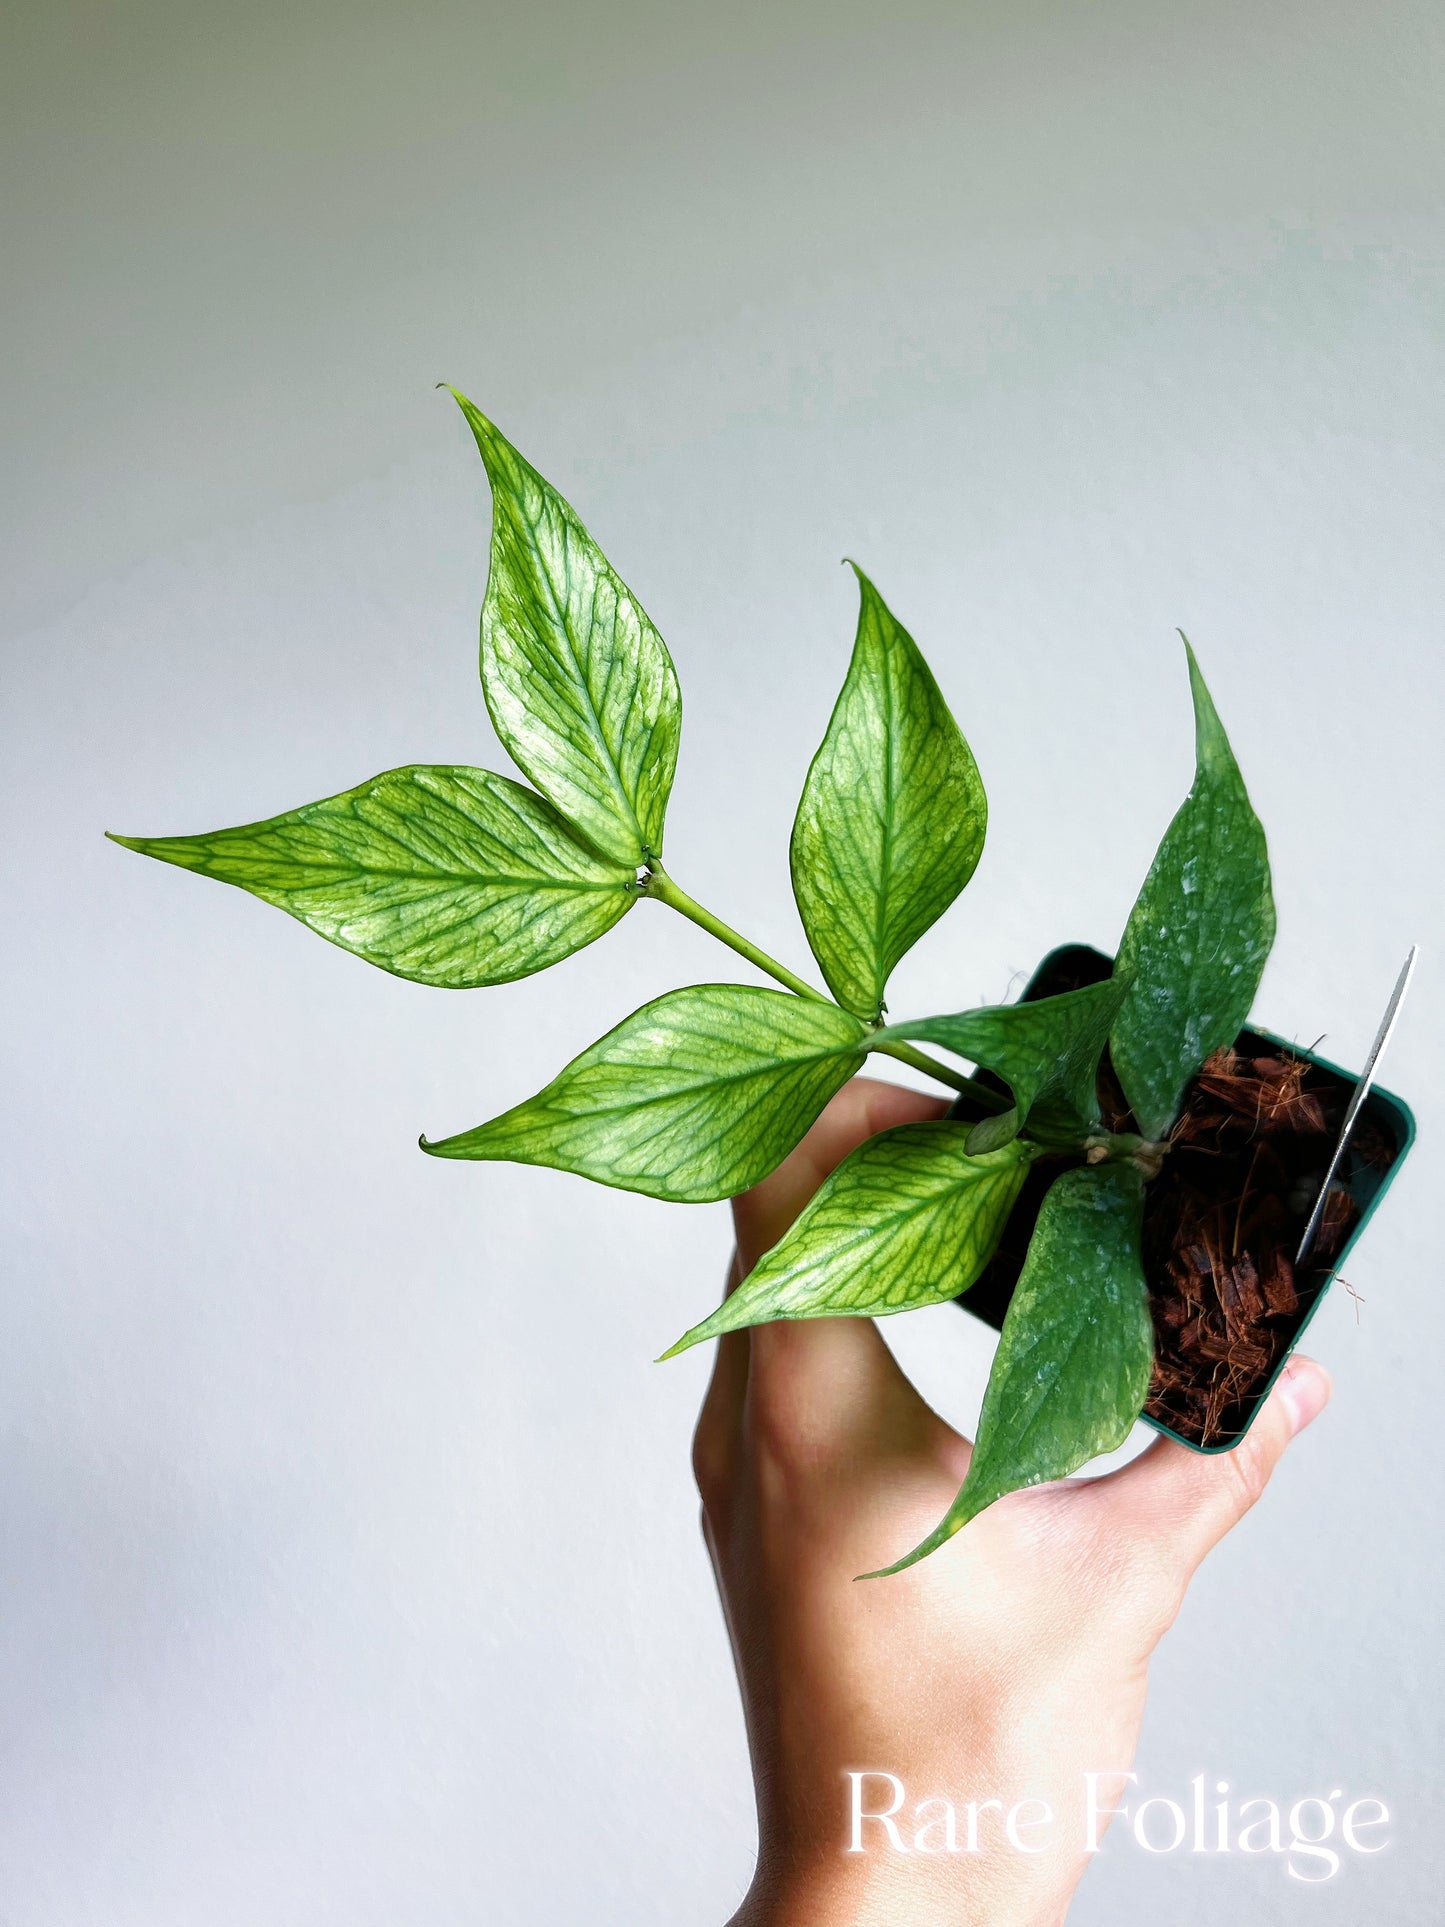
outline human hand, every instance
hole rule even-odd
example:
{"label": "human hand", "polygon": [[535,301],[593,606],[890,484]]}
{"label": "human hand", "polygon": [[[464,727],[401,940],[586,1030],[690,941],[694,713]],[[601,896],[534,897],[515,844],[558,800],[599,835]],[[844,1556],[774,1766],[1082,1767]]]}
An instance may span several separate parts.
{"label": "human hand", "polygon": [[[732,1927],[1044,1927],[1062,1921],[1086,1863],[1086,1774],[1112,1775],[1132,1765],[1150,1660],[1201,1560],[1259,1497],[1290,1438],[1323,1409],[1331,1387],[1321,1366],[1296,1357],[1239,1448],[1204,1457],[1162,1436],[1131,1464],[1102,1478],[1059,1482],[1008,1495],[928,1559],[896,1576],[854,1583],[931,1531],[964,1480],[971,1446],[924,1403],[868,1319],[777,1322],[722,1338],[693,1448],[705,1531],[726,1615],[746,1716],[759,1816],[758,1874]],[[884,1128],[945,1114],[945,1103],[861,1077],[839,1093],[787,1161],[734,1205],[737,1246],[728,1283],[732,1289],[791,1223],[824,1178],[857,1144]],[[952,1801],[1046,1801],[1052,1822],[1006,1843],[997,1812],[980,1812],[979,1852],[947,1852],[937,1819],[917,1850],[917,1803],[933,1796]],[[908,1790],[896,1820],[906,1852],[893,1851],[879,1822],[867,1824],[865,1852],[849,1852],[851,1772],[892,1773]],[[887,1782],[866,1782],[867,1811],[888,1803]],[[1101,1809],[1120,1798],[1118,1779],[1098,1783]]]}

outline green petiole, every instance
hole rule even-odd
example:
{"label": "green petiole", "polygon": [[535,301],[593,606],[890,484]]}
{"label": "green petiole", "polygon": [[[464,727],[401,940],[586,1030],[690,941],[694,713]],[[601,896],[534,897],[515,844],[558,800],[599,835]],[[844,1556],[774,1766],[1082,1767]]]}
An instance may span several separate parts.
{"label": "green petiole", "polygon": [[[701,905],[677,884],[657,858],[647,863],[645,879],[639,884],[642,893],[666,904],[708,932],[793,993],[816,1002],[832,1003],[826,996]],[[1008,1097],[949,1067],[904,1042],[892,1041],[869,1044],[870,1051],[890,1056],[977,1100],[993,1113],[1008,1108]]]}

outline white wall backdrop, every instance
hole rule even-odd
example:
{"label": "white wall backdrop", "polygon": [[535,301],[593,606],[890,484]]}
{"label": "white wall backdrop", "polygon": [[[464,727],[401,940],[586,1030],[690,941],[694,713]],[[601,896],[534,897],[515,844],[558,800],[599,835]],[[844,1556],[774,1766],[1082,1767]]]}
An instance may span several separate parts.
{"label": "white wall backdrop", "polygon": [[[1377,1793],[1396,1815],[1389,1852],[1308,1889],[1272,1861],[1148,1859],[1112,1838],[1074,1908],[1078,1924],[1434,1922],[1441,1884],[1439,1275],[1429,1214],[1441,1191],[1442,292],[1441,17],[1425,3],[999,5],[493,6],[104,7],[94,1],[18,13],[5,28],[4,685],[4,1121],[0,1386],[0,1917],[5,1927],[559,1927],[722,1922],[748,1882],[753,1832],[741,1727],[686,1466],[705,1358],[648,1363],[719,1292],[725,1213],[665,1207],[545,1172],[425,1161],[414,1138],[464,1127],[518,1099],[646,996],[733,970],[702,934],[649,905],[555,972],[499,990],[442,996],[370,971],[255,901],[117,851],[100,832],[177,833],[269,815],[405,761],[498,761],[474,669],[487,521],[482,471],[438,378],[466,386],[577,505],[672,643],[686,704],[669,864],[694,894],[797,960],[785,851],[794,801],[846,659],[855,605],[841,554],[862,560],[930,656],[990,787],[991,843],[975,885],[894,979],[899,1015],[998,997],[1056,940],[1112,942],[1191,765],[1179,623],[1196,642],[1271,836],[1282,922],[1259,1017],[1358,1063],[1407,943],[1426,952],[1386,1079],[1417,1106],[1421,1144],[1356,1261],[1311,1331],[1338,1398],[1198,1584],[1157,1665],[1140,1774],[1175,1796],[1202,1769],[1251,1794]],[[988,1369],[986,1334],[948,1307],[888,1329],[939,1406],[967,1425]]]}

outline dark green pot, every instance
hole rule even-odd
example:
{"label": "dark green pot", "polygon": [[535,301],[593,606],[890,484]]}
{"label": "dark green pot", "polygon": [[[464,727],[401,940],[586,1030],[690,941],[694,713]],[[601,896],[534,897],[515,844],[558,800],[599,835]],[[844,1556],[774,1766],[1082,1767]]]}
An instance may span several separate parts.
{"label": "dark green pot", "polygon": [[[1147,1424],[1199,1452],[1212,1453],[1230,1450],[1244,1437],[1292,1351],[1348,1259],[1413,1142],[1416,1128],[1412,1112],[1402,1100],[1376,1086],[1363,1104],[1360,1121],[1373,1123],[1381,1141],[1394,1148],[1387,1164],[1371,1163],[1347,1153],[1336,1181],[1346,1189],[1359,1209],[1359,1216],[1340,1252],[1327,1266],[1308,1271],[1295,1280],[1301,1306],[1286,1343],[1270,1373],[1254,1391],[1239,1424],[1229,1434],[1206,1445],[1145,1414]],[[1024,1002],[1103,981],[1112,971],[1112,959],[1088,945],[1065,945],[1046,956],[1023,991]],[[975,1287],[954,1301],[999,1331],[1015,1279],[998,1275],[992,1265]],[[1278,1048],[1337,1081],[1347,1097],[1357,1078],[1325,1059],[1269,1032],[1251,1028],[1242,1034],[1242,1041],[1254,1039]],[[953,1112],[960,1117],[980,1115],[962,1097]],[[996,1083],[987,1073],[979,1073],[980,1082]]]}

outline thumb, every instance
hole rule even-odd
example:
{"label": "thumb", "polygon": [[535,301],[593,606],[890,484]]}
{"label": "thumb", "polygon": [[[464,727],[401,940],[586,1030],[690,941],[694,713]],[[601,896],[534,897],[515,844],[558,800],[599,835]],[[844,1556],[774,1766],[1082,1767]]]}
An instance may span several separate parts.
{"label": "thumb", "polygon": [[1115,1529],[1171,1544],[1192,1571],[1261,1497],[1289,1442],[1323,1410],[1333,1391],[1328,1373],[1314,1359],[1292,1356],[1242,1442],[1226,1452],[1201,1454],[1172,1439],[1161,1438],[1128,1466],[1096,1482],[1097,1499],[1113,1514]]}

